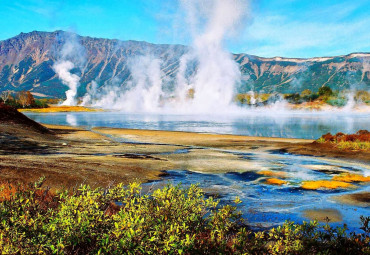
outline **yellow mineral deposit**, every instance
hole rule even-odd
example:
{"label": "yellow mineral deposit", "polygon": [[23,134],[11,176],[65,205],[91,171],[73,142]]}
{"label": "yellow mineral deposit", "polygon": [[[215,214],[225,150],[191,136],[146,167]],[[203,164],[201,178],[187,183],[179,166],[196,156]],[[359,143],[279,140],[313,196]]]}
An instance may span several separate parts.
{"label": "yellow mineral deposit", "polygon": [[335,181],[346,182],[370,182],[370,176],[366,177],[362,175],[349,173],[345,173],[345,174],[338,175],[333,177],[334,182]]}
{"label": "yellow mineral deposit", "polygon": [[265,183],[267,184],[274,185],[278,185],[280,186],[287,183],[288,182],[280,179],[274,178],[270,178],[266,180]]}
{"label": "yellow mineral deposit", "polygon": [[355,186],[347,182],[338,181],[328,180],[317,180],[313,181],[303,181],[301,187],[304,189],[316,190],[319,189],[328,189],[347,188],[355,188]]}

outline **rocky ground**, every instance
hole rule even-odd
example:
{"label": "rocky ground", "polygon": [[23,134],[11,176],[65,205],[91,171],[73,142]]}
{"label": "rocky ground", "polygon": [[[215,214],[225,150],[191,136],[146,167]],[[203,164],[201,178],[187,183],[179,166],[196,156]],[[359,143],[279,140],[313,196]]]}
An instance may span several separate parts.
{"label": "rocky ground", "polygon": [[85,183],[94,186],[105,186],[120,182],[128,183],[135,180],[146,181],[158,178],[162,174],[162,170],[170,168],[168,162],[152,157],[138,157],[132,154],[133,152],[147,154],[154,152],[172,150],[174,146],[151,146],[150,148],[140,145],[121,144],[101,135],[78,128],[51,126],[45,127],[29,119],[22,114],[8,107],[0,106],[0,180],[15,180],[23,182],[35,181],[42,176],[46,176],[46,184],[56,188],[61,187],[73,187],[81,183]]}

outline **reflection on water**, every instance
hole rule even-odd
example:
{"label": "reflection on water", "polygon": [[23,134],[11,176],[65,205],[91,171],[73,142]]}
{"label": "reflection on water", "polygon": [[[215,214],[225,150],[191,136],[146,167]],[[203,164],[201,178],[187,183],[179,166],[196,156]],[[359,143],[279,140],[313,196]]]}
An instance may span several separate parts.
{"label": "reflection on water", "polygon": [[337,218],[332,218],[331,223],[336,226],[342,226],[345,222],[351,231],[359,231],[361,215],[369,215],[369,207],[356,206],[339,203],[335,198],[341,195],[357,192],[370,192],[370,185],[363,183],[353,183],[355,189],[309,190],[301,188],[302,181],[313,180],[330,180],[339,173],[353,173],[367,176],[370,175],[370,167],[341,162],[334,163],[320,158],[287,154],[271,155],[261,153],[251,154],[252,158],[248,158],[245,162],[260,162],[263,169],[268,169],[279,174],[283,173],[285,177],[278,177],[288,182],[282,186],[266,184],[266,180],[272,176],[266,176],[257,169],[245,172],[229,172],[212,174],[195,172],[184,169],[167,171],[168,175],[162,180],[146,184],[148,186],[162,186],[169,182],[176,184],[180,183],[185,186],[196,183],[209,195],[218,197],[222,203],[231,203],[238,195],[243,202],[238,207],[243,213],[243,217],[247,219],[250,226],[257,228],[275,226],[283,223],[287,220],[298,222],[309,221],[308,215],[323,212],[329,212],[338,214]]}
{"label": "reflection on water", "polygon": [[328,132],[335,133],[339,132],[348,133],[353,133],[361,129],[370,129],[370,113],[279,113],[273,114],[253,112],[248,114],[238,115],[172,115],[150,114],[128,114],[117,112],[84,112],[80,113],[26,113],[27,116],[41,123],[52,124],[71,125],[75,126],[128,128],[141,129],[164,130],[217,133],[256,136],[276,137],[299,138],[315,139]]}
{"label": "reflection on water", "polygon": [[72,126],[76,126],[78,125],[77,121],[77,117],[75,115],[71,114],[67,114],[66,117],[66,121],[68,124],[68,125]]}

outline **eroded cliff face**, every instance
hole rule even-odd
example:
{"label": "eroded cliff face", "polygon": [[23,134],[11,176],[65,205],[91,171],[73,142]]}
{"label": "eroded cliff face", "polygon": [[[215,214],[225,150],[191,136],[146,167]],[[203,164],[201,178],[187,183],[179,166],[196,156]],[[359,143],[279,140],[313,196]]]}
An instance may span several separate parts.
{"label": "eroded cliff face", "polygon": [[[370,53],[355,53],[343,56],[307,59],[265,58],[243,54],[233,54],[235,60],[239,63],[243,78],[239,88],[239,92],[245,92],[250,90],[263,91],[267,93],[276,92],[285,93],[300,92],[307,88],[317,92],[319,87],[326,85],[338,90],[349,88],[370,89]],[[53,64],[60,59],[61,51],[68,37],[68,33],[62,31],[48,32],[35,32],[23,33],[15,37],[0,42],[0,91],[7,90],[17,91],[22,90],[30,90],[35,96],[64,97],[68,87],[63,84],[53,70]],[[76,39],[85,51],[78,53],[82,59],[73,71],[81,77],[81,84],[78,94],[83,95],[93,80],[97,82],[99,87],[113,84],[125,86],[131,77],[130,68],[130,60],[142,55],[151,55],[162,60],[161,67],[166,86],[169,90],[173,86],[180,63],[181,56],[188,52],[188,47],[180,45],[157,45],[144,42],[132,41],[123,41],[77,36]],[[195,63],[187,72],[189,76],[197,68]]]}

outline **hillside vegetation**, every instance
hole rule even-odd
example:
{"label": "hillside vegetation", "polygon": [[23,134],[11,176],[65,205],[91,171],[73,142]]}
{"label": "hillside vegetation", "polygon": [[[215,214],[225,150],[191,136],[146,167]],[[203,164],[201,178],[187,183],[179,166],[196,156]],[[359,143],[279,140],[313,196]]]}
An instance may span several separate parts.
{"label": "hillside vegetation", "polygon": [[346,90],[340,91],[334,91],[329,87],[323,86],[316,92],[311,91],[310,89],[306,89],[300,93],[296,93],[280,94],[276,93],[272,94],[264,93],[256,93],[236,94],[235,100],[238,104],[243,105],[259,106],[263,106],[278,102],[283,100],[296,106],[301,105],[307,103],[311,103],[312,106],[318,106],[321,104],[326,104],[332,106],[339,107],[343,107],[349,104],[357,105],[362,104],[366,105],[370,105],[370,92],[361,90],[357,91],[350,91]]}

